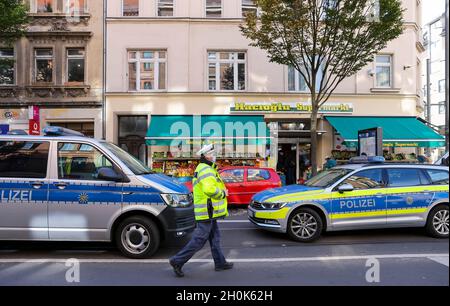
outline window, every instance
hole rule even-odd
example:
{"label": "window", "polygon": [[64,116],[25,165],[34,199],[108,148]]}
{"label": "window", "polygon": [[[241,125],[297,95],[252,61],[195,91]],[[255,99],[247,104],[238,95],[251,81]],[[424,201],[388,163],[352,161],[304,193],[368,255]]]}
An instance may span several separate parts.
{"label": "window", "polygon": [[46,178],[47,174],[47,169],[49,150],[49,142],[38,142],[6,141],[0,141],[0,178],[18,178],[22,179],[27,178]]}
{"label": "window", "polygon": [[65,10],[66,14],[75,15],[83,14],[87,13],[87,0],[65,0]]}
{"label": "window", "polygon": [[248,172],[248,181],[251,182],[264,181],[269,180],[271,176],[269,171],[261,169],[249,169]]}
{"label": "window", "polygon": [[206,17],[221,17],[222,15],[222,0],[206,0]]}
{"label": "window", "polygon": [[0,85],[14,85],[15,83],[15,72],[14,53],[14,49],[0,49]]}
{"label": "window", "polygon": [[89,137],[94,138],[95,129],[94,128],[95,125],[94,122],[54,122],[48,124],[52,126],[57,126],[69,129],[83,133],[85,136]]}
{"label": "window", "polygon": [[246,88],[246,52],[208,52],[208,86],[209,90],[232,91],[244,91]]}
{"label": "window", "polygon": [[440,93],[444,93],[445,91],[446,82],[445,79],[444,80],[440,80],[438,83],[438,92]]}
{"label": "window", "polygon": [[242,0],[242,15],[244,18],[247,14],[251,13],[258,14],[258,8],[254,0]]}
{"label": "window", "polygon": [[222,180],[226,183],[240,183],[244,182],[244,170],[242,169],[235,169],[231,170],[227,170],[220,173]]}
{"label": "window", "polygon": [[80,83],[84,83],[85,79],[85,52],[84,48],[71,48],[67,50],[67,81],[71,83],[73,82]]}
{"label": "window", "polygon": [[290,65],[288,68],[288,90],[291,91],[296,91],[303,92],[308,90],[304,77],[300,74],[300,72]]}
{"label": "window", "polygon": [[166,55],[166,51],[129,51],[129,71],[128,75],[129,79],[129,91],[138,91],[165,90],[166,88],[166,78],[167,72]]}
{"label": "window", "polygon": [[103,168],[113,168],[112,164],[105,155],[92,146],[87,144],[77,143],[58,143],[58,175],[59,179],[84,180],[98,180],[97,176],[100,169]]}
{"label": "window", "polygon": [[122,16],[128,17],[139,16],[139,0],[122,0]]}
{"label": "window", "polygon": [[435,185],[448,185],[449,183],[449,172],[445,171],[433,170],[427,170],[427,172],[431,179],[432,184]]}
{"label": "window", "polygon": [[445,114],[445,101],[441,102],[440,101],[438,105],[439,109],[439,114]]}
{"label": "window", "polygon": [[158,0],[158,16],[163,17],[172,17],[174,14],[174,0]]}
{"label": "window", "polygon": [[53,0],[36,0],[36,12],[39,13],[51,13],[54,11],[53,6]]}
{"label": "window", "polygon": [[393,87],[392,86],[392,56],[390,55],[380,55],[376,56],[376,87],[387,88]]}
{"label": "window", "polygon": [[[422,185],[421,175],[419,170],[417,169],[388,169],[389,188],[390,187],[406,187],[413,186]],[[429,183],[424,181],[423,183]]]}
{"label": "window", "polygon": [[137,158],[142,162],[146,163],[147,159],[147,147],[145,139],[147,133],[148,127],[148,116],[119,116],[118,120],[119,122],[118,126],[119,132],[119,147],[120,147],[127,152]]}
{"label": "window", "polygon": [[42,82],[49,83],[53,81],[53,49],[35,49],[35,82]]}
{"label": "window", "polygon": [[353,186],[355,190],[373,189],[378,188],[384,188],[385,184],[383,180],[383,169],[372,169],[368,170],[361,171],[353,175],[349,178],[344,181],[343,184],[349,184]]}

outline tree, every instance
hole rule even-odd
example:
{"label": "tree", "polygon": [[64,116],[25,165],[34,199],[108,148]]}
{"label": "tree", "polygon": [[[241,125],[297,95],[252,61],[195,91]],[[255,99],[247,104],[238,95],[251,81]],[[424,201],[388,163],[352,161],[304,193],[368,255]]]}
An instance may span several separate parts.
{"label": "tree", "polygon": [[[28,22],[27,7],[23,4],[21,0],[0,0],[0,46],[10,46],[16,41],[23,35],[26,29],[26,25]],[[4,65],[8,66],[9,64],[4,59],[3,63],[0,59],[0,69],[5,68]]]}
{"label": "tree", "polygon": [[304,79],[311,96],[312,109],[311,118],[311,158],[313,174],[317,174],[317,146],[318,140],[317,131],[319,110],[329,99],[340,83],[347,78],[355,74],[368,64],[373,61],[376,54],[385,48],[389,42],[402,34],[403,30],[403,11],[400,0],[255,0],[260,10],[259,14],[248,14],[244,23],[240,26],[242,34],[251,41],[250,45],[266,51],[271,62],[294,67]]}

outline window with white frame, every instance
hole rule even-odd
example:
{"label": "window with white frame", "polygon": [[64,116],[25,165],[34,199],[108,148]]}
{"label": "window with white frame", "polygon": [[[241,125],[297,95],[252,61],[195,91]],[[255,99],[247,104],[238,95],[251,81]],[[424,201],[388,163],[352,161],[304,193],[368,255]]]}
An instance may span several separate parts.
{"label": "window with white frame", "polygon": [[35,82],[42,83],[49,83],[53,82],[53,72],[54,68],[53,49],[49,48],[44,48],[40,49],[35,49],[35,69],[34,78]]}
{"label": "window with white frame", "polygon": [[174,0],[158,0],[158,16],[163,17],[170,17],[174,16]]}
{"label": "window with white frame", "polygon": [[439,102],[438,106],[438,110],[439,114],[445,114],[445,101],[441,102]]}
{"label": "window with white frame", "polygon": [[85,48],[68,48],[67,51],[67,82],[72,83],[85,83]]}
{"label": "window with white frame", "polygon": [[438,92],[440,93],[444,93],[445,91],[446,81],[444,78],[443,80],[439,80],[438,85]]}
{"label": "window with white frame", "polygon": [[36,13],[50,13],[54,12],[54,1],[52,0],[36,0],[35,5],[36,5],[35,9]]}
{"label": "window with white frame", "polygon": [[222,16],[222,0],[205,0],[206,2],[206,17],[214,17],[218,18]]}
{"label": "window with white frame", "polygon": [[254,0],[242,0],[242,15],[244,18],[247,14],[251,13],[258,14],[258,8]]}
{"label": "window with white frame", "polygon": [[208,51],[208,89],[212,91],[246,91],[246,52],[236,52],[214,51]]}
{"label": "window with white frame", "polygon": [[391,88],[392,86],[392,55],[377,55],[376,57],[375,70],[375,86],[378,88]]}
{"label": "window with white frame", "polygon": [[75,15],[84,14],[88,12],[87,5],[87,0],[65,0],[64,3],[64,10],[66,14]]}
{"label": "window with white frame", "polygon": [[[306,92],[310,91],[306,83],[305,79],[300,72],[293,67],[292,66],[288,66],[288,91],[299,92]],[[316,76],[316,91],[318,92],[320,91],[321,83],[324,77],[324,73],[323,68],[318,70],[318,72]]]}
{"label": "window with white frame", "polygon": [[127,17],[139,16],[139,0],[122,0],[122,16]]}
{"label": "window with white frame", "polygon": [[0,48],[0,86],[3,85],[14,85],[15,83],[15,62],[14,49],[10,48]]}
{"label": "window with white frame", "polygon": [[151,91],[164,90],[166,89],[167,63],[167,51],[146,50],[144,51],[128,51],[128,69],[129,91]]}

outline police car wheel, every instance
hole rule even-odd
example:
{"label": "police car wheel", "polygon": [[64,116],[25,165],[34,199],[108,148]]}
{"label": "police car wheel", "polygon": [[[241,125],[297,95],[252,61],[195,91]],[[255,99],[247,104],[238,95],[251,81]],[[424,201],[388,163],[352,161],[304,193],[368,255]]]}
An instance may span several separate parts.
{"label": "police car wheel", "polygon": [[442,205],[433,209],[430,214],[428,220],[426,229],[430,236],[437,238],[449,238],[449,205]]}
{"label": "police car wheel", "polygon": [[288,223],[288,234],[293,240],[301,242],[312,242],[316,240],[321,236],[323,229],[323,222],[321,218],[318,213],[311,209],[307,208],[300,208],[293,213],[290,217]]}
{"label": "police car wheel", "polygon": [[124,256],[135,259],[149,258],[158,250],[160,243],[160,234],[157,226],[151,219],[141,216],[136,216],[125,219],[118,227],[116,233],[116,242],[119,249]]}

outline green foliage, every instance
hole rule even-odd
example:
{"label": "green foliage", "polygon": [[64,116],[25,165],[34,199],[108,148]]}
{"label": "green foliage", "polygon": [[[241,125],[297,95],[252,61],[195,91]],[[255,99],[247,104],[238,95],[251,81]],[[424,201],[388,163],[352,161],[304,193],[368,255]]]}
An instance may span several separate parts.
{"label": "green foliage", "polygon": [[0,0],[0,44],[5,45],[11,45],[19,38],[24,34],[28,21],[27,8],[20,0]]}
{"label": "green foliage", "polygon": [[[400,0],[378,0],[379,6],[375,0],[255,0],[261,10],[259,17],[255,14],[249,14],[241,28],[243,35],[251,40],[251,46],[257,47],[266,51],[271,62],[292,66],[298,70],[304,78],[312,97],[313,111],[317,111],[329,98],[338,85],[345,79],[355,74],[368,64],[374,60],[374,55],[384,49],[390,41],[400,36],[403,31],[403,11]],[[318,74],[320,69],[324,70],[324,79],[319,83]]]}

